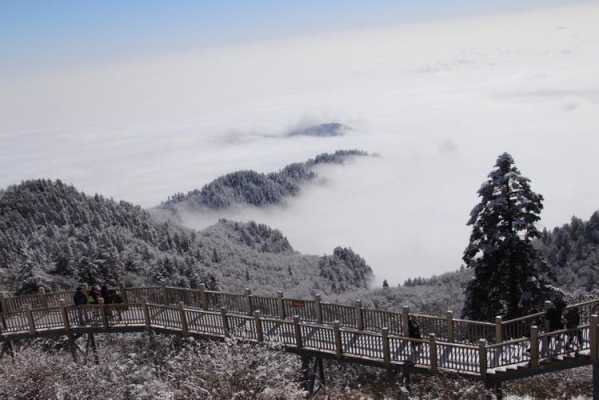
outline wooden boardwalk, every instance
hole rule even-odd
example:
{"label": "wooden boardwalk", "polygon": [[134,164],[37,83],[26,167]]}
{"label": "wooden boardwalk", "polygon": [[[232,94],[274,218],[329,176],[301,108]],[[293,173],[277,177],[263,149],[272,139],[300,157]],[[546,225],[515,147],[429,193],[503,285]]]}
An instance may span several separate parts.
{"label": "wooden boardwalk", "polygon": [[[218,339],[232,338],[251,342],[278,343],[285,350],[309,356],[335,358],[346,361],[385,368],[412,368],[433,373],[440,371],[455,373],[493,383],[594,363],[597,359],[599,317],[591,314],[598,300],[577,304],[583,315],[582,324],[577,330],[567,331],[543,332],[529,321],[543,322],[538,314],[504,322],[499,319],[495,324],[454,319],[450,312],[445,316],[432,316],[410,313],[405,307],[400,314],[363,308],[360,303],[352,306],[323,303],[317,298],[310,300],[287,299],[280,295],[276,297],[256,297],[250,293],[238,294],[174,288],[135,288],[120,290],[127,303],[120,305],[88,305],[79,307],[69,304],[73,293],[67,292],[8,298],[3,298],[0,331],[0,339],[5,347],[14,340],[48,336],[77,335],[86,333],[141,332],[150,330],[173,334]],[[423,339],[408,338],[404,331],[408,318],[416,318],[427,334]],[[515,331],[526,323],[530,328],[518,338],[507,337],[507,332]],[[578,341],[578,333],[582,339],[575,349],[568,346],[568,340]]]}

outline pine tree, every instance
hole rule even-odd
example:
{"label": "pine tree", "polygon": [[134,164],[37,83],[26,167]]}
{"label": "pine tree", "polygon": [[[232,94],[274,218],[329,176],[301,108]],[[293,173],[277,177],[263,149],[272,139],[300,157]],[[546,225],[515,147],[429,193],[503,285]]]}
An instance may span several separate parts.
{"label": "pine tree", "polygon": [[528,178],[524,177],[516,167],[510,154],[504,153],[498,157],[494,168],[479,190],[480,203],[473,208],[468,224],[473,226],[469,244],[465,250],[463,259],[467,267],[474,270],[474,277],[466,289],[466,298],[463,315],[471,319],[493,321],[498,314],[508,318],[516,317],[527,313],[544,301],[550,291],[541,278],[544,264],[539,254],[532,244],[532,240],[541,236],[534,224],[540,219],[543,197],[531,190]]}

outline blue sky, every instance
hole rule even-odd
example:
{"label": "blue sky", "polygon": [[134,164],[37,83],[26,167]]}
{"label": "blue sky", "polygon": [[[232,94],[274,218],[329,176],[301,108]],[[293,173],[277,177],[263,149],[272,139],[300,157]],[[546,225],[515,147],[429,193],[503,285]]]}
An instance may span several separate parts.
{"label": "blue sky", "polygon": [[403,1],[399,0],[313,0],[291,1],[257,0],[220,0],[216,1],[188,0],[159,1],[155,0],[97,0],[51,0],[0,0],[0,69],[7,71],[21,71],[29,69],[40,69],[65,64],[93,63],[108,59],[183,50],[207,45],[216,46],[226,43],[286,37],[290,35],[305,34],[327,30],[348,29],[397,24],[402,22],[484,12],[485,13],[524,7],[532,7],[572,3],[576,1],[542,0],[436,0]]}

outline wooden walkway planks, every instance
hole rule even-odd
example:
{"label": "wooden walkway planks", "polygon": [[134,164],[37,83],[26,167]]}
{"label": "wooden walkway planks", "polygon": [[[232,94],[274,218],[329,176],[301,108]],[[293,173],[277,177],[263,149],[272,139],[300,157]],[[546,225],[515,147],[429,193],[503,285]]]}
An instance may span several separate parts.
{"label": "wooden walkway planks", "polygon": [[[431,371],[441,370],[486,379],[487,375],[499,376],[503,374],[527,376],[543,369],[546,365],[551,364],[553,370],[591,362],[599,350],[593,355],[591,349],[599,343],[597,325],[599,318],[593,317],[593,323],[584,325],[575,331],[559,331],[539,334],[533,337],[511,340],[489,345],[484,342],[477,344],[455,343],[432,337],[425,339],[413,339],[396,335],[385,336],[381,333],[309,321],[296,322],[276,316],[249,315],[247,310],[237,313],[217,312],[192,306],[184,308],[182,304],[174,307],[170,302],[177,292],[172,290],[168,296],[155,296],[170,304],[140,304],[72,306],[53,306],[4,314],[0,337],[4,343],[18,337],[23,338],[70,333],[142,331],[146,329],[154,329],[174,334],[195,335],[222,339],[227,336],[246,341],[280,343],[286,350],[296,352],[308,351],[312,354],[346,359],[352,362],[385,367],[398,367],[408,364]],[[327,319],[335,312],[349,322],[353,308],[345,306],[328,310]],[[570,340],[578,341],[579,331],[582,338],[577,354],[565,344]],[[439,331],[441,324],[437,324],[435,330]],[[532,353],[539,355],[533,360]],[[264,302],[262,308],[271,303]],[[237,304],[242,303],[237,296]]]}

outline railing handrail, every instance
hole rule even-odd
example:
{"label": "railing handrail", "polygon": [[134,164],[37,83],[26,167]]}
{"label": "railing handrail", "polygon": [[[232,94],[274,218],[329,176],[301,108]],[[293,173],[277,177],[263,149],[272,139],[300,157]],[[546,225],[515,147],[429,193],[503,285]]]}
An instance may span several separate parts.
{"label": "railing handrail", "polygon": [[[215,296],[243,299],[250,295],[256,302],[241,302],[232,304],[231,314],[251,314],[254,309],[267,310],[269,318],[275,316],[280,320],[281,310],[276,308],[277,304],[282,307],[287,318],[291,317],[295,310],[288,309],[290,303],[304,304],[306,312],[297,310],[303,320],[328,325],[332,324],[332,318],[344,321],[343,329],[361,328],[356,331],[372,332],[376,329],[380,329],[385,322],[372,315],[368,316],[367,312],[380,312],[395,318],[400,324],[393,324],[394,334],[400,333],[405,336],[407,332],[406,318],[416,318],[433,321],[439,342],[453,343],[454,338],[469,341],[474,339],[468,329],[475,327],[491,329],[500,327],[511,331],[505,335],[525,335],[529,332],[519,324],[544,316],[543,311],[496,323],[456,318],[451,314],[447,316],[437,316],[423,313],[401,312],[364,307],[362,304],[352,305],[324,302],[319,299],[300,299],[277,296],[264,296],[249,294],[233,293],[202,288],[181,288],[166,286],[150,286],[144,287],[114,288],[136,296],[144,295],[139,293],[164,290],[167,298],[173,304],[178,297],[192,303],[204,296],[207,301],[203,304],[195,303],[204,309],[213,309],[217,306],[213,302]],[[66,304],[71,304],[74,291],[62,290],[60,291],[9,297],[3,299],[3,310],[5,315],[9,316],[29,303],[37,307],[33,310],[39,310],[39,304],[44,304],[44,300],[49,300],[55,310],[61,306],[54,304],[61,295]],[[500,328],[494,332],[477,332],[484,337],[502,342],[503,335],[499,336]],[[583,307],[598,303],[599,299],[592,299],[569,305],[566,308]],[[185,293],[193,293],[199,296],[185,297]],[[338,316],[335,310],[339,310]]]}

